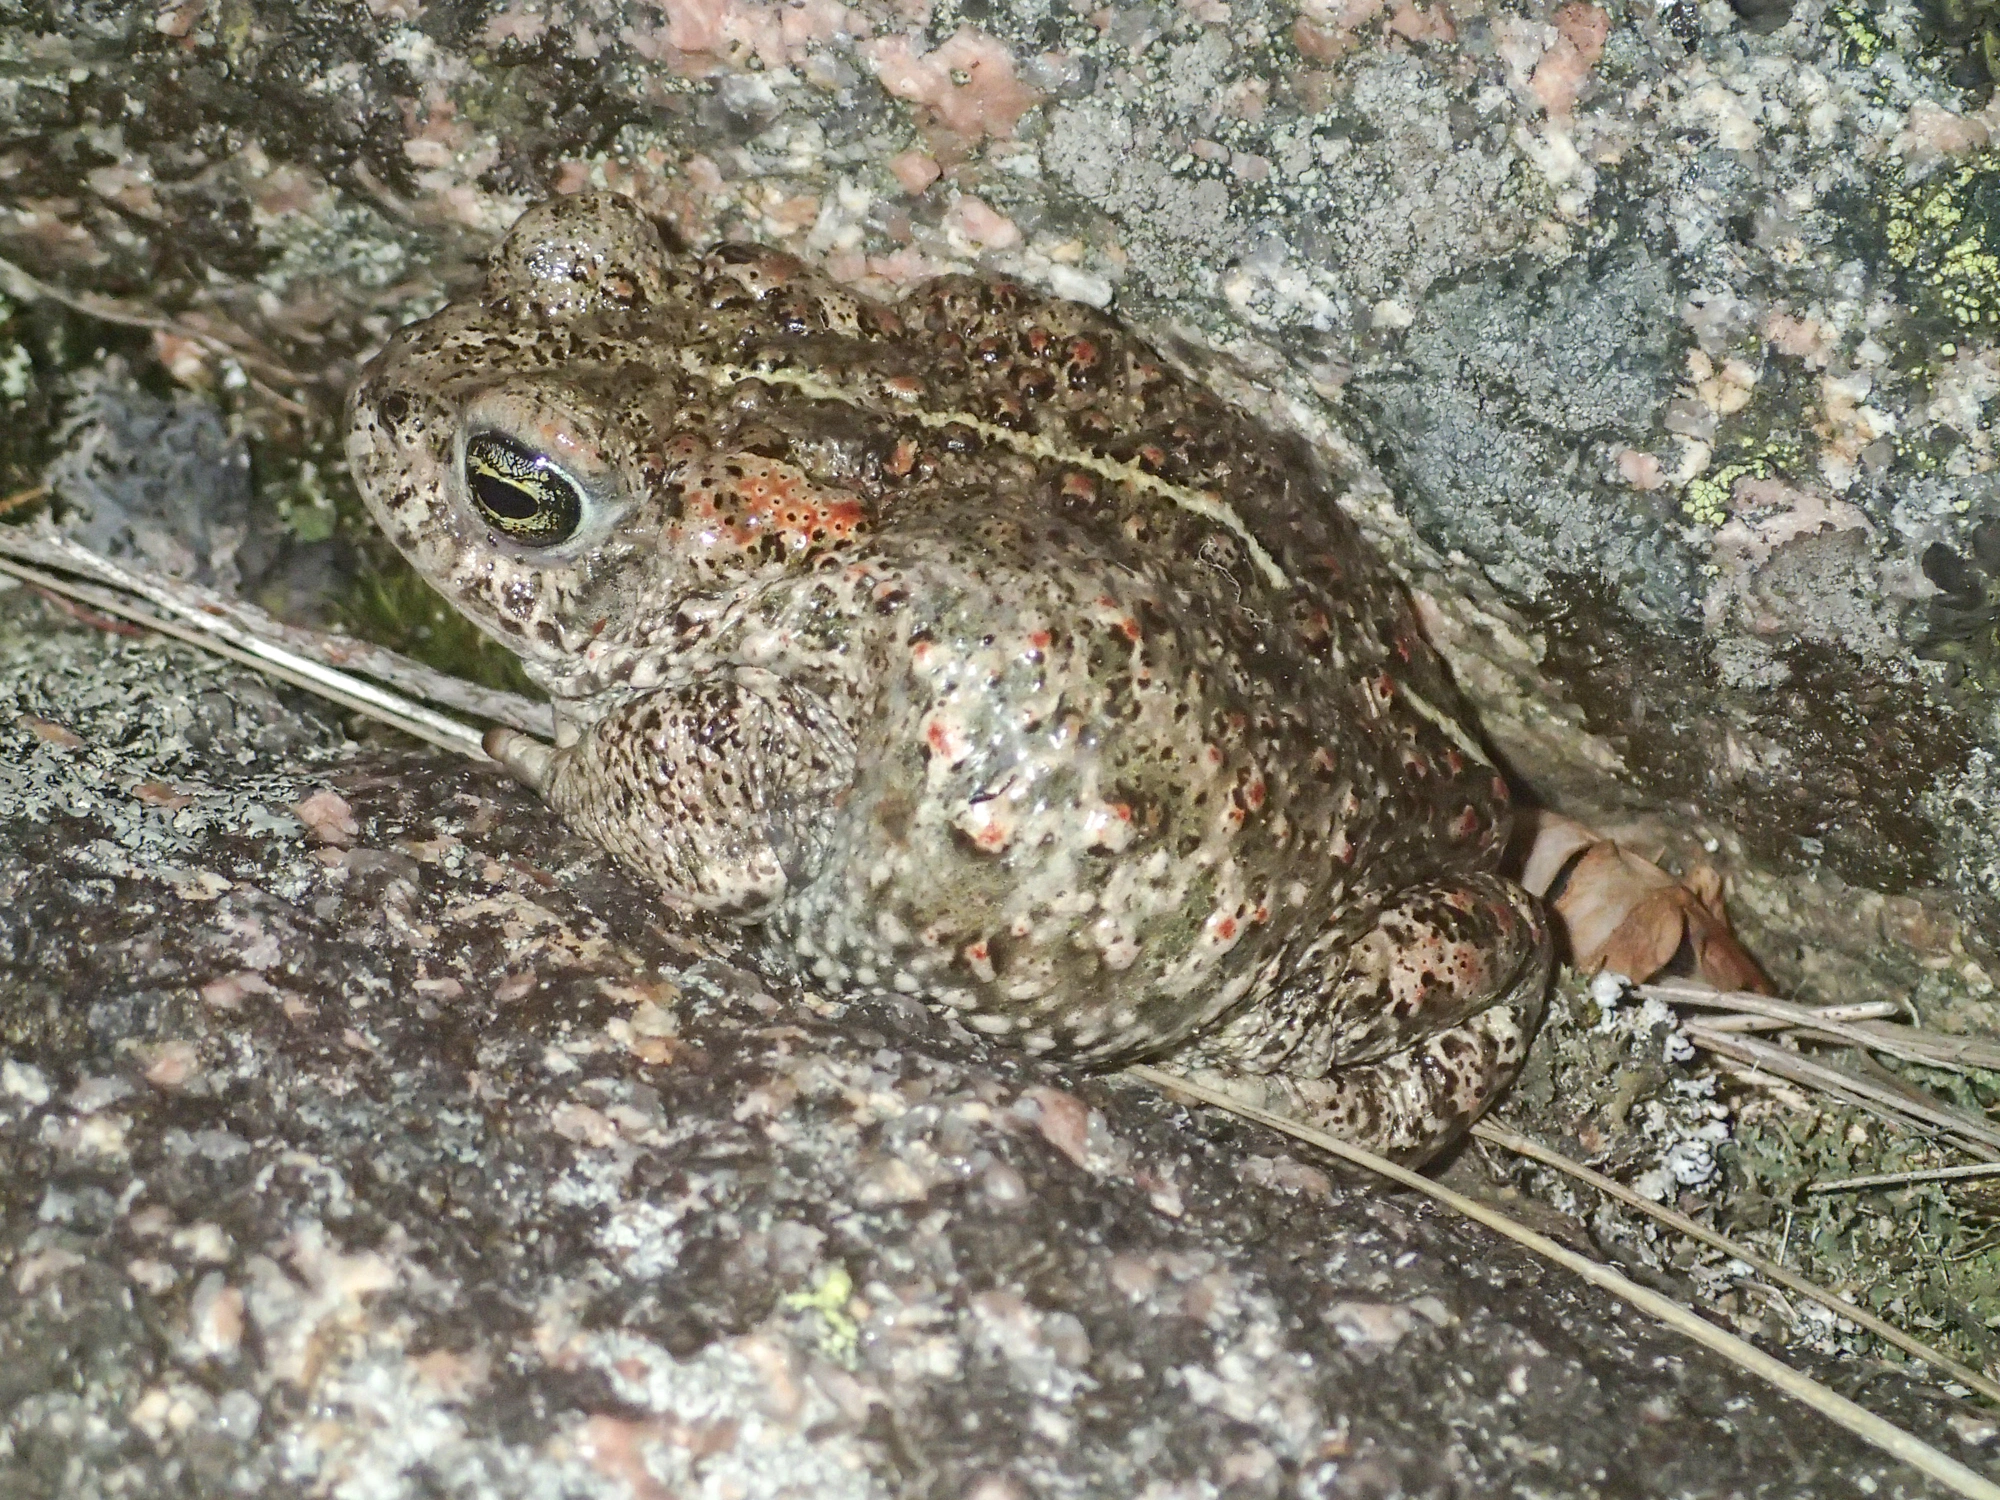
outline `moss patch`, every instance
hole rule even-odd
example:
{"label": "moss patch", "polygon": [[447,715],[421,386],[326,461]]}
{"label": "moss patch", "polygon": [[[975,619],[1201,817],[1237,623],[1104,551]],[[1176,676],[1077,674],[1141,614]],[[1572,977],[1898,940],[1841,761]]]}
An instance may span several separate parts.
{"label": "moss patch", "polygon": [[372,540],[363,546],[364,566],[335,607],[343,628],[444,671],[490,686],[540,698],[545,696],[528,680],[514,654],[477,630],[385,545]]}
{"label": "moss patch", "polygon": [[[1807,1192],[1815,1182],[1939,1166],[1963,1159],[1865,1113],[1786,1086],[1749,1083],[1720,1074],[1708,1057],[1676,1047],[1671,1013],[1630,1001],[1604,1018],[1577,976],[1566,972],[1526,1071],[1501,1111],[1507,1123],[1684,1212],[1975,1367],[1991,1367],[2000,1350],[2000,1185],[1957,1182],[1834,1193]],[[1825,1310],[1766,1294],[1719,1252],[1686,1240],[1546,1169],[1514,1163],[1506,1170],[1535,1196],[1584,1221],[1602,1250],[1615,1260],[1685,1277],[1695,1298],[1750,1334],[1899,1363],[1904,1356]],[[2000,1075],[1903,1069],[1906,1079],[1976,1112],[2000,1102]],[[1828,1059],[1852,1069],[1851,1056]]]}

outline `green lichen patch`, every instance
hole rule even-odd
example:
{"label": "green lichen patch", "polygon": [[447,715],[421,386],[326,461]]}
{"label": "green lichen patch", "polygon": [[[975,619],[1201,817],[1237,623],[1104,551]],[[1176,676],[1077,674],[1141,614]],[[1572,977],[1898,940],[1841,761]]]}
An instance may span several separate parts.
{"label": "green lichen patch", "polygon": [[1713,362],[1721,365],[1728,356],[1738,356],[1753,369],[1762,366],[1743,406],[1716,418],[1710,467],[1686,482],[1679,492],[1682,514],[1691,523],[1711,532],[1729,519],[1733,489],[1739,479],[1788,479],[1814,472],[1818,443],[1813,430],[1820,398],[1816,373],[1789,359],[1764,361],[1760,337],[1747,337]]}
{"label": "green lichen patch", "polygon": [[1919,0],[1914,7],[1875,0],[1871,3],[1838,0],[1825,11],[1822,24],[1835,43],[1841,63],[1850,68],[1871,69],[1885,56],[1971,93],[1975,107],[1991,94],[1994,80],[2000,77],[2000,4],[1993,0]]}
{"label": "green lichen patch", "polygon": [[1707,528],[1718,528],[1726,519],[1729,500],[1735,481],[1743,477],[1762,477],[1766,470],[1754,461],[1727,464],[1703,474],[1689,481],[1682,491],[1682,508],[1690,521]]}
{"label": "green lichen patch", "polygon": [[817,1315],[822,1331],[817,1342],[820,1353],[829,1361],[851,1367],[856,1363],[860,1330],[847,1308],[855,1290],[851,1276],[844,1266],[835,1263],[822,1273],[812,1290],[791,1293],[781,1299],[781,1305],[789,1310]]}
{"label": "green lichen patch", "polygon": [[1920,318],[1945,331],[2000,328],[2000,154],[1989,153],[1916,182],[1895,185],[1881,196],[1876,212],[1888,265],[1894,269],[1903,295]]}
{"label": "green lichen patch", "polygon": [[1893,44],[1863,8],[1845,4],[1831,6],[1826,13],[1825,24],[1838,38],[1843,60],[1861,67],[1870,67],[1881,53],[1892,48]]}

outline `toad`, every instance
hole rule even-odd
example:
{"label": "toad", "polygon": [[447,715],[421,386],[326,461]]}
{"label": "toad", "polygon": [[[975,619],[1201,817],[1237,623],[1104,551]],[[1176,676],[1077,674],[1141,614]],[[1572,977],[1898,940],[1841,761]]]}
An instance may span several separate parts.
{"label": "toad", "polygon": [[1551,943],[1537,902],[1499,872],[1510,799],[1401,588],[1344,514],[1317,454],[1226,403],[1102,313],[997,279],[946,275],[890,305],[858,296],[788,255],[745,244],[680,251],[628,200],[601,194],[558,198],[526,212],[492,258],[483,290],[398,333],[365,371],[350,401],[349,459],[373,516],[421,575],[515,654],[554,700],[557,743],[494,730],[493,756],[673,906],[756,926],[767,955],[834,992],[899,992],[1026,1051],[1102,1068],[1144,1059],[1412,1162],[1458,1136],[1518,1070],[1544,1002]]}

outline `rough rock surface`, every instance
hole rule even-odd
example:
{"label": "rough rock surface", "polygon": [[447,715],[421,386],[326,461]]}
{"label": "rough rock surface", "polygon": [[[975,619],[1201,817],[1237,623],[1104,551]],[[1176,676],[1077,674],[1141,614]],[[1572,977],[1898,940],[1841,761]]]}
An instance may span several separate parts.
{"label": "rough rock surface", "polygon": [[[1286,1155],[1270,1138],[1118,1081],[1067,1077],[895,1016],[779,994],[731,963],[726,939],[670,931],[604,859],[491,773],[348,743],[340,726],[222,665],[73,625],[20,589],[0,597],[0,1240],[0,1492],[12,1496],[982,1496],[1784,1495],[1930,1493],[1922,1481],[1669,1336],[1454,1217]],[[1876,1370],[1868,1399],[1962,1453],[1945,1421],[1957,1404]]]}
{"label": "rough rock surface", "polygon": [[[69,490],[107,490],[131,453],[163,447],[234,495],[247,432],[257,499],[233,562],[254,585],[284,527],[324,537],[339,506],[327,421],[360,357],[439,298],[527,202],[553,189],[619,187],[697,243],[725,234],[782,244],[874,294],[970,264],[1114,307],[1199,363],[1218,385],[1380,472],[1351,496],[1530,791],[1658,849],[1723,861],[1757,953],[1800,995],[1913,994],[1927,1018],[1991,1032],[2000,874],[2000,505],[1989,413],[2000,388],[2000,183],[1985,1],[1183,0],[1178,5],[892,0],[23,0],[0,11],[0,497],[40,481],[64,417],[98,445],[48,473]],[[334,729],[245,682],[151,648],[47,630],[16,594],[0,653],[0,991],[7,1140],[6,1492],[216,1493],[242,1465],[251,1490],[590,1493],[659,1452],[657,1492],[728,1490],[751,1452],[818,1453],[887,1492],[1014,1493],[1839,1492],[1876,1461],[1429,1212],[1288,1166],[1270,1141],[1125,1090],[1040,1073],[958,1041],[876,1055],[910,1018],[816,1015],[736,974],[725,949],[651,926],[642,900],[508,787],[425,760],[353,759]],[[1866,1395],[1928,1433],[1943,1408],[1875,1380]],[[348,803],[318,803],[316,844],[286,807],[324,787]]]}

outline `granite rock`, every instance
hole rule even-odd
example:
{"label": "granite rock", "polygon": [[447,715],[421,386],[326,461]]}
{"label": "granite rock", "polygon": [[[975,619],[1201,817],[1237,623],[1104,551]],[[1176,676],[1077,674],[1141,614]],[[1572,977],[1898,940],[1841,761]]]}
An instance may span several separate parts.
{"label": "granite rock", "polygon": [[[740,968],[728,932],[676,928],[591,849],[493,772],[353,742],[323,711],[178,647],[95,632],[15,589],[0,604],[0,1202],[0,1492],[12,1496],[1047,1496],[1929,1494],[1923,1481],[1662,1330],[1464,1221],[1130,1082],[1047,1070],[908,1013],[833,1005]],[[1975,1413],[1886,1371],[1846,1367],[1832,1377],[1963,1455],[1949,1422]]]}

